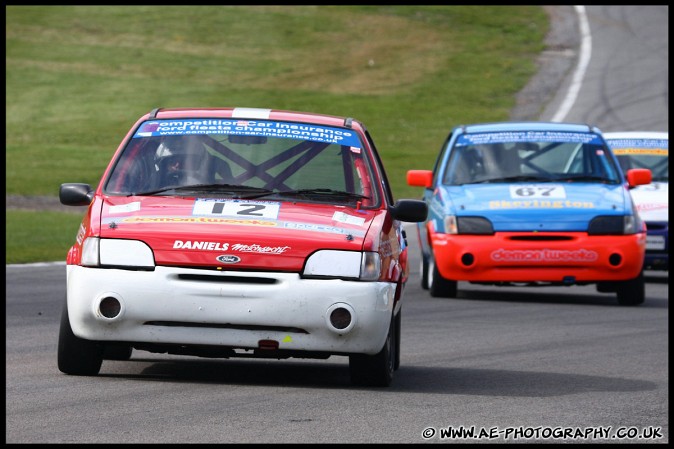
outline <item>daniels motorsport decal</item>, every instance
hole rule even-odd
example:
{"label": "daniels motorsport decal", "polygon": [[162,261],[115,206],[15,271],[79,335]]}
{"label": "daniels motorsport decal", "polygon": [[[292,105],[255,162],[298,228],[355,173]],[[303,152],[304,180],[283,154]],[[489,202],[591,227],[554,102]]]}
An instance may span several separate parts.
{"label": "daniels motorsport decal", "polygon": [[232,244],[225,242],[203,241],[189,241],[175,240],[173,244],[173,249],[197,250],[208,251],[233,251],[247,253],[276,254],[281,254],[292,248],[289,246],[279,246],[273,247],[254,244],[247,245],[238,243]]}

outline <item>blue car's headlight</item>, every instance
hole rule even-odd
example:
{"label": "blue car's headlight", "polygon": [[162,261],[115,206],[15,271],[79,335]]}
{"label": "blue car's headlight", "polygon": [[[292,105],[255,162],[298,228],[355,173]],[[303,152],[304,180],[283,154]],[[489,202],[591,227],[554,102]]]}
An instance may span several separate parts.
{"label": "blue car's headlight", "polygon": [[444,221],[445,233],[450,234],[467,234],[488,235],[492,235],[494,232],[492,223],[487,219],[483,217],[458,217],[454,215],[446,215]]}
{"label": "blue car's headlight", "polygon": [[457,217],[454,215],[447,215],[444,219],[444,232],[448,234],[458,234],[458,228]]}
{"label": "blue car's headlight", "polygon": [[457,221],[458,229],[458,234],[469,234],[492,235],[494,232],[492,223],[487,219],[483,217],[458,217]]}
{"label": "blue car's headlight", "polygon": [[587,230],[589,235],[619,235],[634,234],[640,231],[640,222],[636,215],[628,215],[624,216],[598,216],[592,219]]}

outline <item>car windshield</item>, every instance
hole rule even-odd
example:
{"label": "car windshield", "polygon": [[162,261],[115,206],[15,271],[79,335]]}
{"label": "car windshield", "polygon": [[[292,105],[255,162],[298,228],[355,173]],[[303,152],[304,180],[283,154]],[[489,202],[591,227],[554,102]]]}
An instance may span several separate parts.
{"label": "car windshield", "polygon": [[593,133],[549,132],[524,132],[515,132],[467,134],[458,137],[449,155],[442,183],[450,185],[458,185],[478,183],[545,182],[593,182],[614,184],[620,182],[619,172],[613,158],[610,157],[603,141],[599,136]]}
{"label": "car windshield", "polygon": [[[142,124],[117,159],[104,187],[104,193],[114,195],[160,195],[209,196],[243,198],[286,197],[296,201],[351,203],[361,202],[363,207],[379,205],[378,192],[370,161],[361,141],[353,130],[314,125],[272,121],[228,119],[194,120],[181,119],[177,120],[152,120]],[[196,128],[194,122],[207,123]]]}
{"label": "car windshield", "polygon": [[626,138],[622,139],[608,139],[607,142],[612,149],[625,173],[628,169],[641,168],[650,169],[652,173],[652,180],[659,182],[668,182],[668,139],[645,139]]}

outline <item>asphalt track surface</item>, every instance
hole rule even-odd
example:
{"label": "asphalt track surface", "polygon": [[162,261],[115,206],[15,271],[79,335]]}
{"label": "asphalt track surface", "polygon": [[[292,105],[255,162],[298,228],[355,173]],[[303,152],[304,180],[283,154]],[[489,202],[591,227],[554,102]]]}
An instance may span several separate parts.
{"label": "asphalt track surface", "polygon": [[[135,352],[130,362],[105,361],[98,377],[63,376],[56,367],[56,346],[60,312],[65,293],[65,266],[59,263],[6,266],[6,443],[418,443],[561,442],[668,443],[668,272],[647,272],[646,302],[638,307],[618,307],[614,295],[597,293],[593,287],[492,288],[460,283],[458,299],[433,298],[419,286],[419,275],[414,269],[404,298],[401,364],[391,387],[383,389],[350,386],[347,358],[335,357],[322,361],[300,360],[277,361],[204,359]],[[583,8],[591,35],[591,55],[581,77],[577,77],[582,44],[577,12],[570,6],[558,6],[552,11],[573,47],[557,49],[541,56],[550,76],[541,82],[539,96],[558,75],[558,89],[538,107],[541,120],[552,117],[564,108],[565,121],[593,122],[605,131],[642,129],[668,130],[668,6],[591,6]],[[531,92],[525,90],[516,112],[524,116],[532,114]],[[419,256],[413,230],[409,230],[412,267],[418,266]],[[455,433],[472,431],[483,436],[463,439]],[[575,101],[567,100],[575,90]]]}

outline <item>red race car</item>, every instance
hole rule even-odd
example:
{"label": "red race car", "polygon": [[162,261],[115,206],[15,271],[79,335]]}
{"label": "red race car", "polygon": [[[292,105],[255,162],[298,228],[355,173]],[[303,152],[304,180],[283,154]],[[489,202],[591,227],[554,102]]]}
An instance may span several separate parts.
{"label": "red race car", "polygon": [[58,366],[61,372],[76,375],[98,375],[104,360],[128,360],[134,350],[209,357],[318,358],[348,356],[352,383],[359,385],[388,386],[399,363],[399,346],[403,289],[408,278],[407,245],[401,222],[424,222],[428,207],[420,200],[402,200],[395,202],[379,155],[365,126],[355,119],[308,113],[249,108],[221,108],[213,109],[155,109],[138,120],[121,143],[96,189],[81,183],[61,184],[60,199],[64,205],[90,205],[67,257],[67,295],[62,315],[58,349]]}

